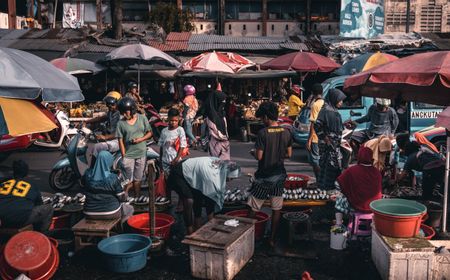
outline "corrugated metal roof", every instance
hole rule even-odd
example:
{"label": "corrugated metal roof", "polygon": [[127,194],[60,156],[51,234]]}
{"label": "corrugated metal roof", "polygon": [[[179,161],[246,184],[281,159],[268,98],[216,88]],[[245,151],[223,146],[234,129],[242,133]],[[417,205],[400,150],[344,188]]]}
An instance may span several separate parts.
{"label": "corrugated metal roof", "polygon": [[308,51],[309,50],[306,44],[302,43],[297,43],[290,42],[286,43],[280,44],[280,47],[287,49],[296,50]]}
{"label": "corrugated metal roof", "polygon": [[108,46],[104,45],[100,45],[89,43],[87,43],[79,48],[78,51],[79,52],[83,52],[102,53],[108,53],[115,49],[117,47]]}
{"label": "corrugated metal roof", "polygon": [[217,35],[193,34],[189,40],[189,44],[199,44],[210,43],[233,44],[259,44],[266,43],[270,44],[290,42],[288,38],[270,37],[262,37],[264,36],[256,37],[237,37]]}
{"label": "corrugated metal roof", "polygon": [[189,41],[190,37],[191,37],[191,33],[189,32],[171,32],[167,35],[166,40],[167,41]]}
{"label": "corrugated metal roof", "polygon": [[0,38],[3,39],[8,40],[17,39],[21,37],[25,34],[31,30],[25,29],[19,29],[15,30],[12,30]]}
{"label": "corrugated metal roof", "polygon": [[70,48],[70,46],[72,45],[60,43],[62,42],[58,40],[46,39],[19,39],[21,40],[17,40],[12,44],[8,47],[23,50],[39,50],[60,51],[65,51]]}

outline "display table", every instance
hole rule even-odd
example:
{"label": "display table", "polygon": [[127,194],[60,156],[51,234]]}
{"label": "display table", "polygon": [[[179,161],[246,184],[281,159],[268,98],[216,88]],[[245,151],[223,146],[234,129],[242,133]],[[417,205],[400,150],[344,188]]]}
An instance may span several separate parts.
{"label": "display table", "polygon": [[[304,200],[300,199],[302,200],[284,200],[283,203],[283,207],[309,207],[324,206],[327,204],[328,200]],[[270,201],[265,201],[264,206],[270,207]]]}

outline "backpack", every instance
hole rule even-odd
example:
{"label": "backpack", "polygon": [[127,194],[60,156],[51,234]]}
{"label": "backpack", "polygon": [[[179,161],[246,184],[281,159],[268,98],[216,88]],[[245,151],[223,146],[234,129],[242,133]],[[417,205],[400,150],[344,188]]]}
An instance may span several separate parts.
{"label": "backpack", "polygon": [[299,131],[304,133],[308,133],[310,129],[310,122],[311,108],[312,104],[322,98],[320,98],[312,100],[308,105],[303,107],[294,124],[294,127]]}

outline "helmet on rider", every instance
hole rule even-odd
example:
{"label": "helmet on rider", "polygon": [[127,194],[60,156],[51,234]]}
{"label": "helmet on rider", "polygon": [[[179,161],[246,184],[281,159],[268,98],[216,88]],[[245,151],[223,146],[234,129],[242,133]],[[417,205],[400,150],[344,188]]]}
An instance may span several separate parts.
{"label": "helmet on rider", "polygon": [[123,114],[127,111],[130,111],[133,116],[137,111],[137,107],[136,103],[133,98],[127,97],[123,97],[125,98],[120,99],[118,103],[118,108],[120,113]]}
{"label": "helmet on rider", "polygon": [[376,102],[378,105],[385,106],[390,106],[391,102],[391,100],[390,99],[380,98],[376,98]]}
{"label": "helmet on rider", "polygon": [[110,97],[108,96],[115,98],[117,101],[122,98],[122,96],[119,92],[115,91],[110,91],[106,96],[106,97]]}
{"label": "helmet on rider", "polygon": [[184,87],[184,91],[186,96],[193,95],[196,93],[196,90],[194,86],[189,84],[190,85],[187,85]]}
{"label": "helmet on rider", "polygon": [[128,84],[128,88],[130,89],[134,88],[138,88],[138,87],[137,83],[133,82],[129,82]]}

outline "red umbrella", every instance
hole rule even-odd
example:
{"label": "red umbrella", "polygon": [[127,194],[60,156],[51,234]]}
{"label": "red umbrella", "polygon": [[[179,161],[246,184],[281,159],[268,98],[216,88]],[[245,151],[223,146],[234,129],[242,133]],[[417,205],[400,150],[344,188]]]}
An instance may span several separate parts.
{"label": "red umbrella", "polygon": [[261,69],[286,70],[295,70],[299,72],[330,72],[340,67],[341,66],[329,58],[315,53],[305,52],[300,51],[283,55],[275,58],[261,65]]}
{"label": "red umbrella", "polygon": [[255,63],[240,55],[234,53],[226,52],[228,53],[214,51],[201,54],[193,58],[186,62],[182,66],[181,71],[206,72],[217,72],[232,73],[236,73],[244,69],[251,67],[255,65]]}
{"label": "red umbrella", "polygon": [[422,53],[403,58],[371,69],[352,76],[346,79],[344,87],[344,91],[356,93],[367,96],[395,99],[399,97],[406,101],[414,101],[439,105],[450,105],[450,52],[446,51],[436,52]]}

